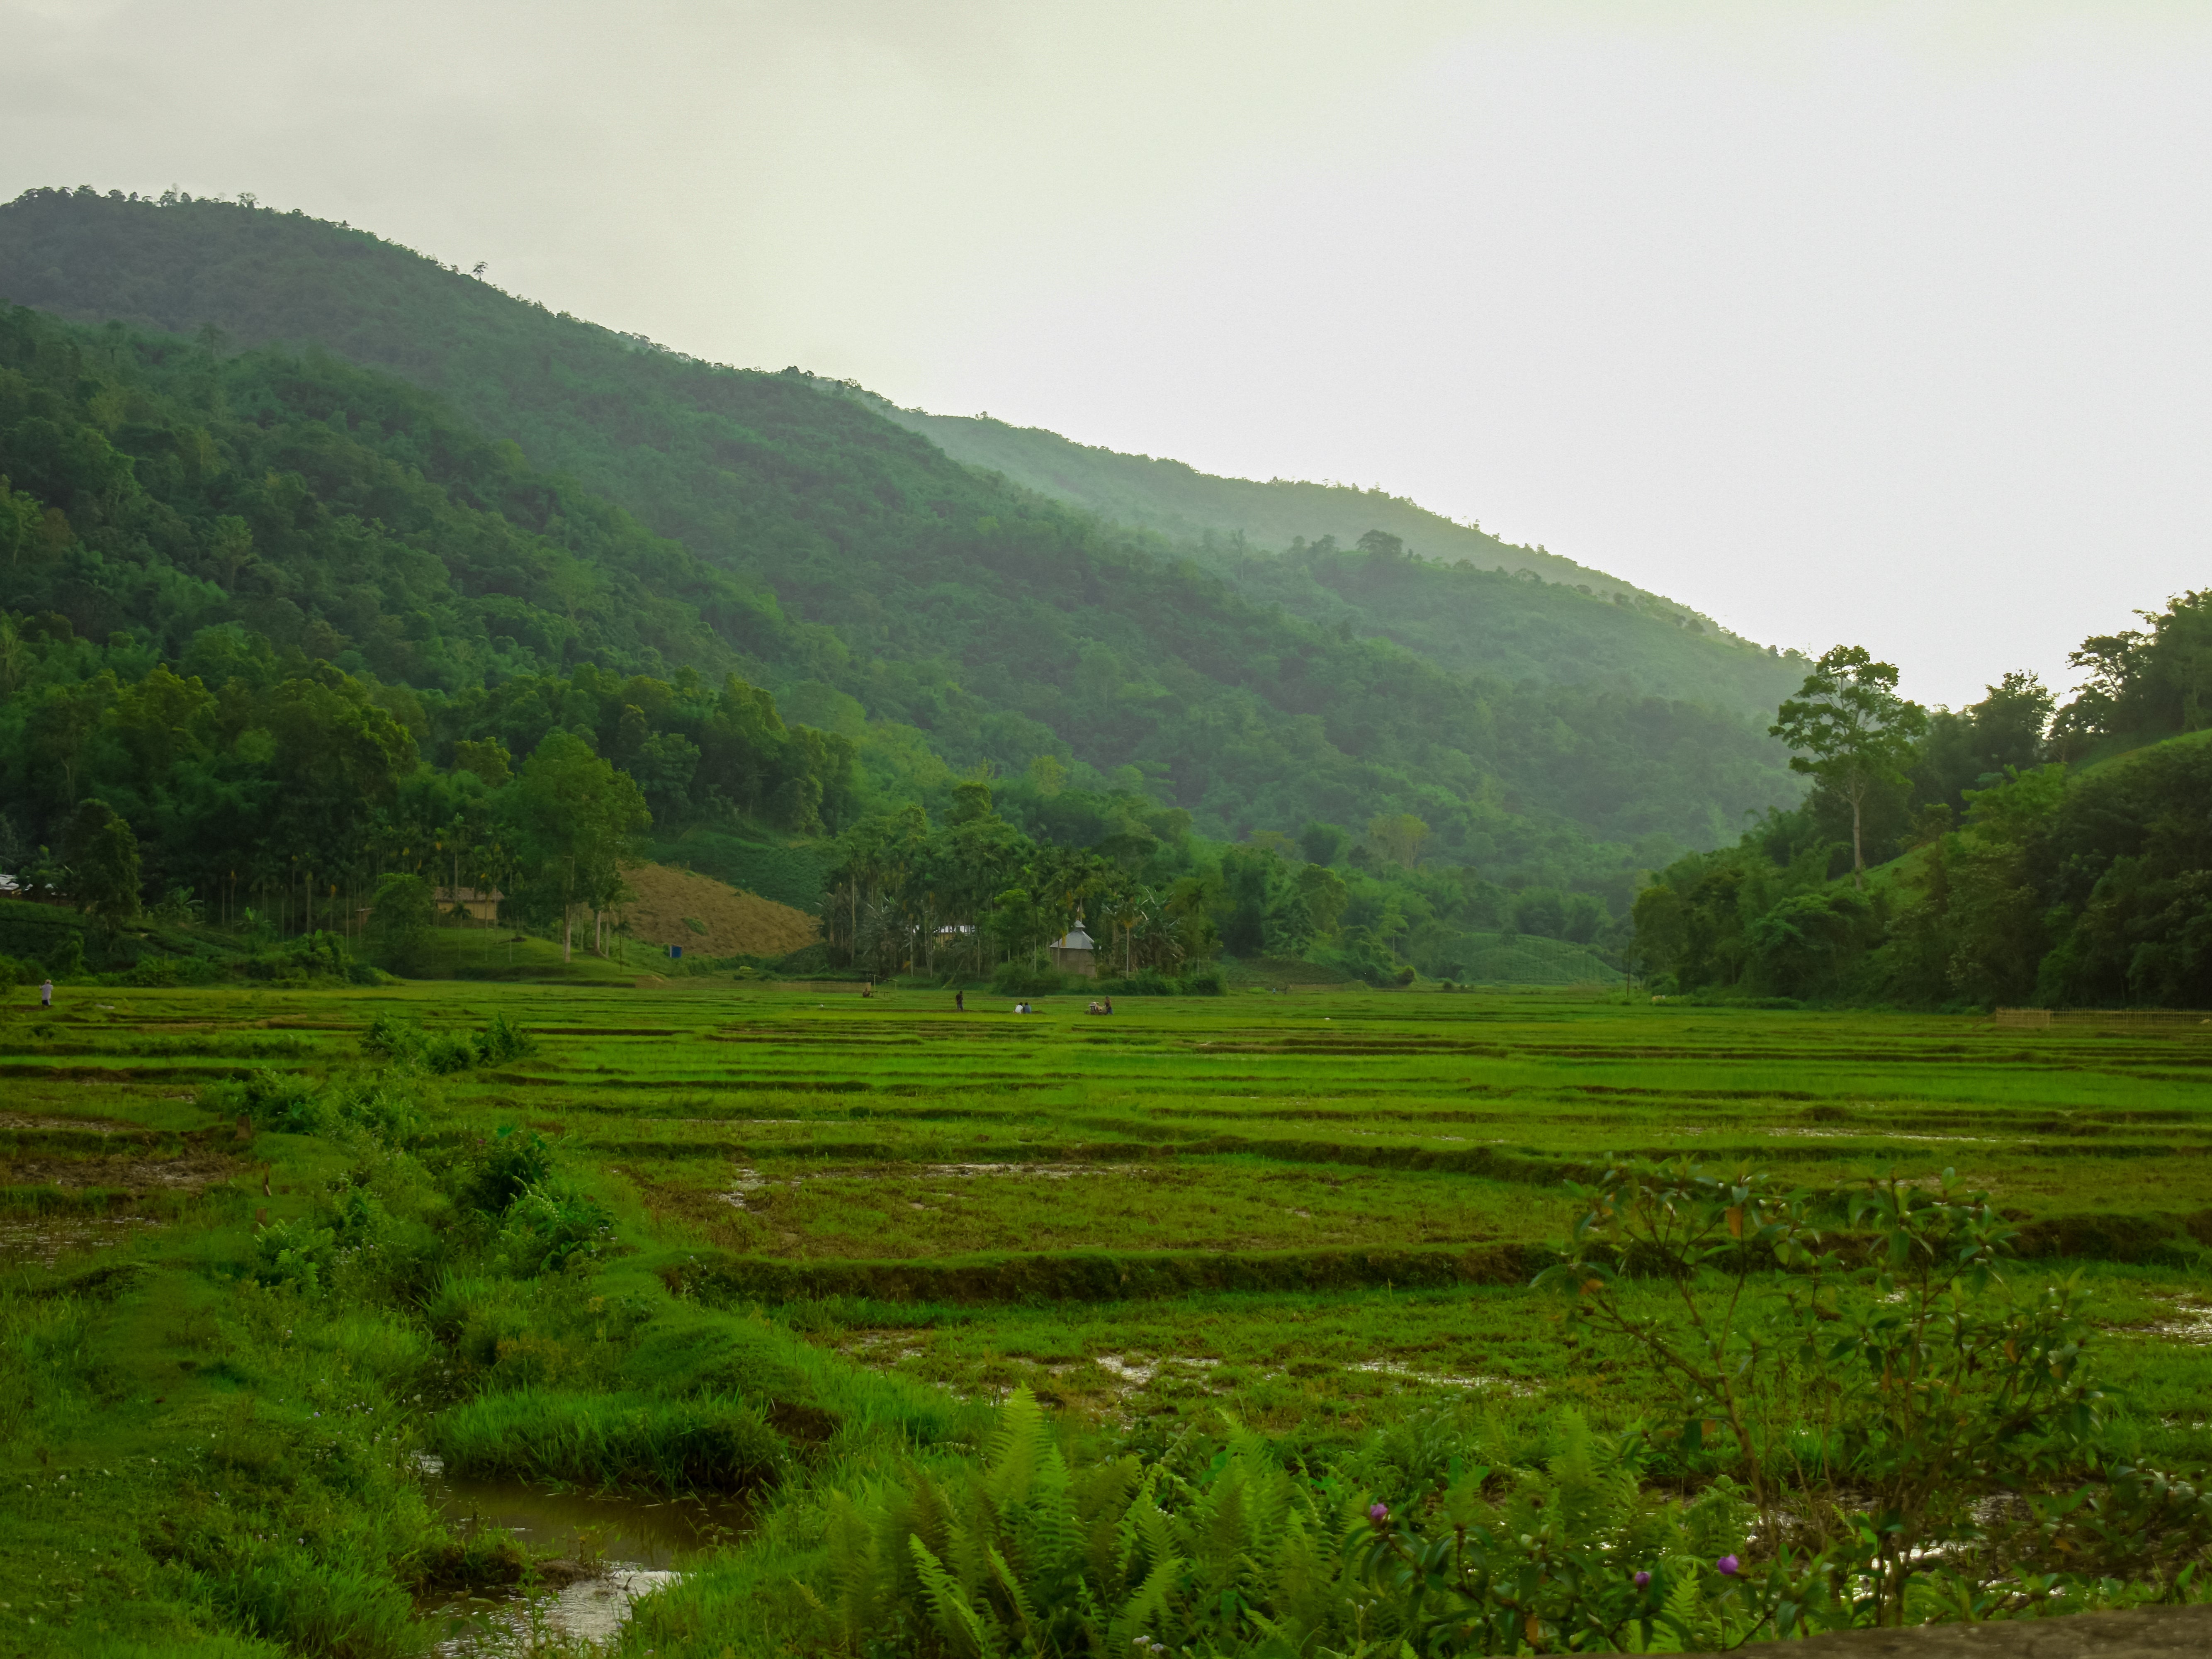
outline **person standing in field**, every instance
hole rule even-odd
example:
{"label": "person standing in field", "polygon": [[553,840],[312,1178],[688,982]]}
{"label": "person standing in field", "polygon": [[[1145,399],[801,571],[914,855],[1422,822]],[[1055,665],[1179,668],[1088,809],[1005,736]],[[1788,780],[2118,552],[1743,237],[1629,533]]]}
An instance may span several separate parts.
{"label": "person standing in field", "polygon": [[956,990],[956,1012],[964,1012],[964,990]]}
{"label": "person standing in field", "polygon": [[49,977],[41,984],[41,1006],[43,1009],[50,1010],[52,1003],[53,984]]}

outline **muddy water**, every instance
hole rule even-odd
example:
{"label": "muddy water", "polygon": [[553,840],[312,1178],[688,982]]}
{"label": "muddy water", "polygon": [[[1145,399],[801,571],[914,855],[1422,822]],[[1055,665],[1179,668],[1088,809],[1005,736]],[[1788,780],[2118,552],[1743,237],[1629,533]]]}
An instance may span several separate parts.
{"label": "muddy water", "polygon": [[143,1217],[91,1215],[66,1212],[27,1212],[0,1216],[0,1267],[15,1267],[33,1262],[50,1269],[67,1255],[111,1249],[136,1233],[160,1224]]}
{"label": "muddy water", "polygon": [[603,1642],[617,1633],[636,1598],[677,1580],[685,1562],[737,1534],[746,1522],[743,1508],[732,1501],[597,1495],[551,1490],[518,1482],[449,1479],[426,1466],[432,1492],[447,1520],[469,1531],[485,1528],[507,1533],[534,1556],[553,1558],[544,1587],[530,1594],[455,1597],[426,1612],[438,1636],[436,1652],[459,1659],[501,1659],[530,1653],[540,1636],[560,1643]]}

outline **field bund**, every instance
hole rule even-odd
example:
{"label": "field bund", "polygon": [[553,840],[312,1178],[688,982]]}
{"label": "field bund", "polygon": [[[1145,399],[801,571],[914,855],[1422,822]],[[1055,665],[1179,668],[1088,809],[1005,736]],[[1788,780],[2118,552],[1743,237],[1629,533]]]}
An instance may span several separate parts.
{"label": "field bund", "polygon": [[[617,1212],[631,1261],[702,1306],[798,1306],[841,1351],[968,1395],[1026,1381],[1069,1404],[1122,1410],[1146,1394],[1227,1393],[1256,1417],[1363,1414],[1386,1396],[1453,1388],[1571,1391],[1602,1406],[1604,1375],[1572,1367],[1523,1288],[1565,1230],[1567,1182],[1623,1153],[1759,1165],[1812,1188],[1951,1168],[1992,1193],[2021,1227],[2021,1254],[2099,1263],[2118,1325],[2194,1332],[2197,1258],[2212,1230],[2212,1043],[2191,1028],[2027,1030],[1962,1018],[1814,1014],[1578,1002],[1561,997],[1375,993],[1121,1001],[1110,1018],[1053,1000],[1026,1018],[990,1001],[958,1014],[947,996],[902,991],[866,1000],[728,985],[589,988],[440,984],[368,992],[68,991],[51,1023],[20,1016],[5,1029],[7,1246],[17,1261],[127,1237],[140,1224],[190,1225],[192,1195],[317,1158],[303,1138],[238,1133],[195,1103],[206,1090],[259,1067],[319,1073],[356,1064],[368,1022],[394,1011],[459,1033],[504,1013],[540,1040],[528,1060],[441,1079],[455,1136],[526,1124],[556,1141],[562,1165]],[[305,1182],[260,1206],[279,1219],[311,1206]],[[2197,1370],[2193,1347],[2152,1371]]]}

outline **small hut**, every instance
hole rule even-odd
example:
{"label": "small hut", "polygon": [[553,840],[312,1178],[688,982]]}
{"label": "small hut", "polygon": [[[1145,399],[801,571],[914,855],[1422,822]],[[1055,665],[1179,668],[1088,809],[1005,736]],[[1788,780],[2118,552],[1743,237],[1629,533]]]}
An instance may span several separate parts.
{"label": "small hut", "polygon": [[441,886],[434,888],[434,901],[441,915],[463,914],[478,922],[493,922],[498,919],[498,908],[507,896],[497,889],[481,890],[467,886]]}
{"label": "small hut", "polygon": [[1093,939],[1079,923],[1048,947],[1052,966],[1059,972],[1096,977],[1095,945]]}

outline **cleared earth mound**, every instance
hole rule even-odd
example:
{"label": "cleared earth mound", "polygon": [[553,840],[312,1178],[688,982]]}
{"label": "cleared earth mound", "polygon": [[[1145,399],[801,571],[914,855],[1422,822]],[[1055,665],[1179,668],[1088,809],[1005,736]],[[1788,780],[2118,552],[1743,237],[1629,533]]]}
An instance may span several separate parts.
{"label": "cleared earth mound", "polygon": [[712,878],[662,865],[644,865],[625,871],[625,881],[638,896],[622,909],[624,925],[634,938],[660,946],[678,945],[702,957],[781,956],[815,942],[820,935],[817,921],[799,909],[732,887]]}

